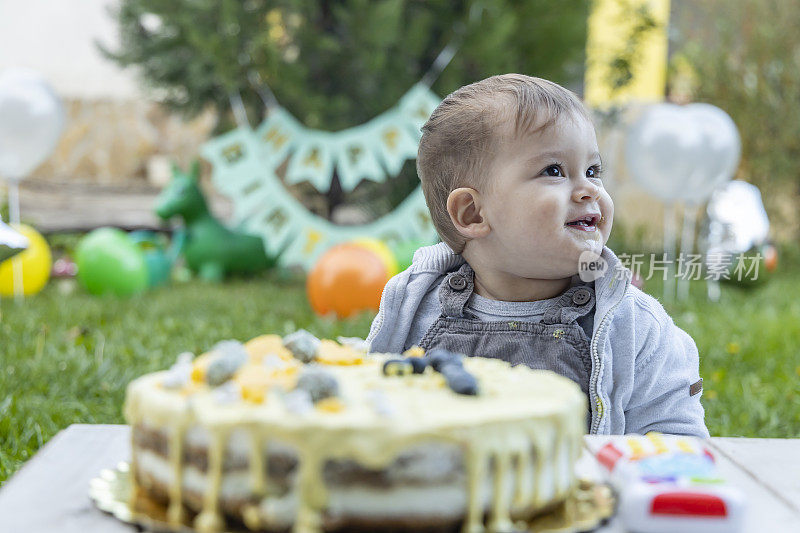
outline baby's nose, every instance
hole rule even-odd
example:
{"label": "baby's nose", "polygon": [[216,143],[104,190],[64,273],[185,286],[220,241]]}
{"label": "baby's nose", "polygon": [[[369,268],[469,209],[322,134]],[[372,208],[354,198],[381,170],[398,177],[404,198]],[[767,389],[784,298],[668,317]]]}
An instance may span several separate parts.
{"label": "baby's nose", "polygon": [[600,188],[596,185],[588,180],[584,180],[584,183],[577,187],[574,193],[574,198],[578,201],[597,199],[600,194]]}

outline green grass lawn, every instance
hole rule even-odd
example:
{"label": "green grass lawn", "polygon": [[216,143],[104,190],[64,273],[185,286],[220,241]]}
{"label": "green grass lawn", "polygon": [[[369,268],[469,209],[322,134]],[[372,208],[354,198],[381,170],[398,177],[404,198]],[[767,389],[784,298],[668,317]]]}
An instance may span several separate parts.
{"label": "green grass lawn", "polygon": [[[700,357],[700,373],[704,380],[703,404],[705,408],[706,423],[712,436],[772,437],[800,437],[800,278],[786,269],[761,287],[750,290],[723,285],[720,303],[710,303],[705,297],[705,283],[696,282],[692,287],[692,298],[688,301],[665,305],[676,324],[690,334],[697,344]],[[661,284],[654,283],[645,290],[661,299]]]}
{"label": "green grass lawn", "polygon": [[316,317],[306,302],[304,284],[266,277],[214,285],[194,281],[148,292],[129,299],[90,296],[79,289],[69,296],[61,295],[56,283],[50,283],[43,292],[19,305],[10,300],[1,301],[0,339],[2,343],[0,359],[0,480],[5,480],[58,431],[74,423],[123,423],[121,408],[127,383],[139,375],[168,367],[182,350],[201,353],[222,339],[246,340],[264,333],[286,334],[303,327],[322,337],[366,336],[372,316],[365,315],[350,320],[334,321]]}
{"label": "green grass lawn", "polygon": [[[272,276],[214,286],[195,281],[149,292],[133,298],[91,297],[80,290],[68,295],[62,294],[57,283],[50,283],[43,292],[19,305],[10,300],[0,301],[0,482],[6,479],[58,431],[73,423],[120,423],[125,386],[133,377],[169,366],[179,352],[187,350],[200,354],[221,339],[245,340],[266,332],[284,334],[303,327],[321,337],[366,336],[371,315],[338,322],[316,317],[306,302],[304,286],[300,281]],[[793,267],[782,264],[781,272],[763,287],[752,291],[723,286],[722,302],[715,304],[704,301],[704,284],[695,283],[692,301],[666,306],[678,324],[690,333],[698,344],[705,391],[706,422],[713,436],[800,437],[800,282]],[[660,297],[661,284],[649,281],[646,291]]]}

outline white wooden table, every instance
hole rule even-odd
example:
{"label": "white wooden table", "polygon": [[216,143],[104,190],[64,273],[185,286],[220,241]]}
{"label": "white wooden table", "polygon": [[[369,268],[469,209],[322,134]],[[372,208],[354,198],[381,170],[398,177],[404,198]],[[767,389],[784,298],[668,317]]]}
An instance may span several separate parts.
{"label": "white wooden table", "polygon": [[[0,533],[80,533],[91,532],[114,533],[133,533],[139,529],[122,523],[95,508],[88,496],[89,481],[105,468],[111,468],[130,457],[129,427],[121,425],[73,425],[55,436],[0,489]],[[710,445],[714,450],[722,477],[745,492],[749,503],[746,532],[800,532],[800,439],[767,439],[711,438]],[[578,466],[581,473],[600,475],[600,471],[589,455],[585,454]],[[624,533],[619,523],[613,521],[599,531],[603,533]]]}

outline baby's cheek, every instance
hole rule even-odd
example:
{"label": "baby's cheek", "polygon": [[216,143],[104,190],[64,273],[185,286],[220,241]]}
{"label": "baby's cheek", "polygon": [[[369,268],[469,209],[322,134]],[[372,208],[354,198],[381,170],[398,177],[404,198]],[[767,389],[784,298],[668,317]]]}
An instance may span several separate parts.
{"label": "baby's cheek", "polygon": [[522,211],[530,218],[542,223],[547,221],[554,222],[559,221],[565,217],[561,203],[555,199],[549,199],[545,197],[533,204],[529,203],[522,207]]}
{"label": "baby's cheek", "polygon": [[535,194],[510,194],[505,198],[499,213],[498,221],[506,231],[513,233],[514,238],[523,239],[526,243],[538,239],[552,240],[552,233],[556,228],[560,227],[565,216],[562,202],[558,198],[548,195],[546,191]]}
{"label": "baby's cheek", "polygon": [[601,231],[603,238],[604,244],[608,241],[613,226],[614,210],[614,205],[612,200],[608,194],[604,192],[604,197],[601,206],[601,210],[604,218],[605,218]]}

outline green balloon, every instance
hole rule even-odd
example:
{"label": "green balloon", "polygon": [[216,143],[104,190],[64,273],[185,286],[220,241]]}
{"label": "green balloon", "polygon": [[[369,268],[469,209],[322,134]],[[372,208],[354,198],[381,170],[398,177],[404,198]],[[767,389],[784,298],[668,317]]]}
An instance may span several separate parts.
{"label": "green balloon", "polygon": [[82,285],[92,294],[112,293],[123,297],[140,292],[148,286],[148,271],[143,253],[128,237],[126,233],[114,228],[100,228],[89,233],[81,240],[76,249],[77,276]]}

